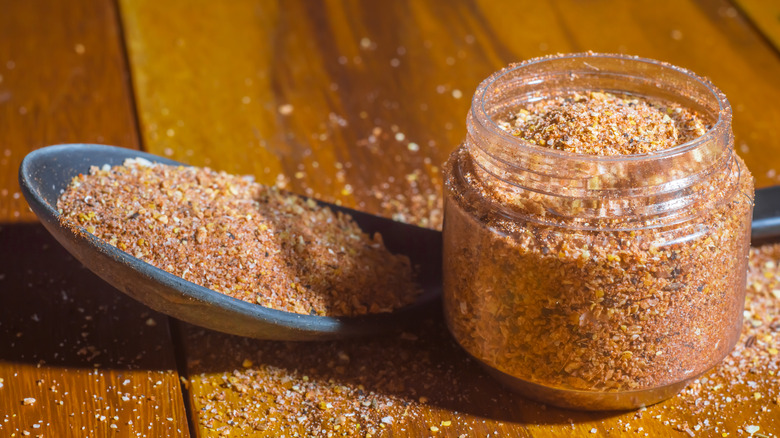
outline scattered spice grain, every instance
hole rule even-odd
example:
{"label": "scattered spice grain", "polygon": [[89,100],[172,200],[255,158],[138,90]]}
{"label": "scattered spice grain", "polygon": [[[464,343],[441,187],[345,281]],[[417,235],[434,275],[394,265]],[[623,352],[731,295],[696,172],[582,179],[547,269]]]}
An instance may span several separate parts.
{"label": "scattered spice grain", "polygon": [[380,235],[368,236],[346,215],[318,206],[312,201],[255,183],[250,178],[234,176],[204,168],[168,166],[140,160],[129,160],[122,166],[92,168],[89,174],[76,176],[57,204],[64,221],[72,226],[78,225],[114,246],[138,258],[192,282],[238,299],[276,309],[303,314],[349,316],[390,311],[413,302],[420,289],[414,282],[412,268],[407,256],[391,254],[385,247]]}
{"label": "scattered spice grain", "polygon": [[[548,425],[528,425],[524,418],[545,418],[559,424],[553,431],[574,433],[583,421],[593,421],[592,417],[553,408],[542,411],[542,406],[528,401],[498,385],[452,341],[441,319],[425,320],[396,336],[350,341],[307,343],[261,341],[226,335],[186,325],[184,343],[189,361],[187,367],[197,426],[202,436],[213,436],[225,431],[233,436],[256,434],[266,436],[294,435],[315,436],[380,436],[415,431],[424,434],[430,426],[446,427],[450,436],[484,435],[485,431],[518,421],[533,432],[539,429],[549,433]],[[771,291],[780,288],[780,244],[751,249],[746,306],[752,316],[744,320],[741,339],[732,353],[710,372],[692,382],[677,396],[669,401],[633,412],[619,413],[597,425],[609,432],[617,421],[621,431],[632,431],[638,436],[648,436],[647,430],[661,430],[665,422],[671,435],[678,424],[686,423],[701,436],[716,435],[750,425],[760,425],[764,431],[778,428],[780,355],[771,355],[768,349],[780,347],[780,299],[775,298]],[[751,395],[756,391],[747,384],[754,379],[765,397],[757,401]],[[442,412],[442,420],[430,425],[421,421],[436,412]],[[745,340],[754,334],[758,340],[752,349],[743,348]],[[318,407],[320,402],[330,403],[332,408],[323,410]],[[763,324],[756,328],[749,320],[762,320]],[[742,425],[729,422],[733,418],[744,419]],[[392,425],[381,421],[387,417],[393,417]],[[495,419],[499,411],[501,421]]]}
{"label": "scattered spice grain", "polygon": [[[262,433],[271,436],[303,434],[307,436],[381,436],[387,428],[396,431],[416,428],[421,431],[442,423],[456,429],[463,417],[454,413],[448,414],[446,421],[427,424],[419,422],[422,403],[418,402],[422,394],[429,394],[434,403],[450,404],[463,402],[473,396],[475,391],[458,383],[467,380],[464,373],[479,373],[477,365],[462,355],[453,343],[441,322],[426,320],[416,328],[413,341],[410,333],[362,340],[307,343],[261,341],[220,334],[188,326],[185,345],[199,346],[189,357],[196,357],[188,365],[198,424],[206,436],[229,425],[235,434]],[[459,357],[454,362],[439,360],[442,348],[448,354],[453,352]],[[241,363],[251,357],[253,365],[246,369]],[[226,372],[208,372],[216,368],[230,370]]]}
{"label": "scattered spice grain", "polygon": [[771,244],[751,249],[750,254],[745,306],[740,341],[726,358],[710,372],[688,385],[678,396],[680,404],[679,411],[686,415],[695,415],[701,422],[720,421],[724,418],[737,418],[761,424],[778,426],[767,420],[780,418],[780,356],[776,353],[780,345],[780,300],[773,292],[780,289],[780,244]]}

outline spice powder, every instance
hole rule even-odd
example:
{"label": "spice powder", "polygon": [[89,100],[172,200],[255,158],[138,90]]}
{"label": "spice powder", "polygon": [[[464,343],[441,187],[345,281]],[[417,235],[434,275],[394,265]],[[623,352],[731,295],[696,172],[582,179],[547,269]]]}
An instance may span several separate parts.
{"label": "spice powder", "polygon": [[378,233],[369,238],[348,215],[317,206],[315,202],[255,183],[250,179],[202,168],[168,166],[137,159],[128,161],[122,166],[92,168],[89,174],[76,176],[58,202],[63,221],[70,226],[80,226],[112,245],[138,258],[187,280],[235,298],[267,307],[302,314],[344,316],[386,312],[412,303],[421,290],[414,281],[412,267],[407,256],[390,254]]}
{"label": "spice powder", "polygon": [[707,128],[701,116],[675,103],[655,102],[633,96],[622,96],[604,92],[592,91],[584,94],[575,93],[537,101],[499,121],[499,127],[517,137],[540,146],[582,154],[601,155],[622,155],[646,153],[666,149],[693,140],[706,132]]}
{"label": "spice powder", "polygon": [[[684,381],[707,370],[723,358],[736,342],[741,322],[753,188],[752,178],[739,157],[730,158],[721,176],[693,187],[691,197],[710,197],[721,202],[694,204],[694,215],[683,222],[654,227],[641,223],[622,230],[607,219],[583,229],[577,219],[577,204],[554,205],[531,190],[510,189],[480,165],[465,146],[455,151],[447,164],[444,254],[445,313],[452,333],[462,347],[491,368],[518,379],[547,387],[594,391],[624,391],[657,388]],[[496,122],[507,133],[539,146],[590,155],[621,155],[656,152],[702,136],[711,121],[696,112],[671,103],[596,91],[558,95],[531,103]]]}

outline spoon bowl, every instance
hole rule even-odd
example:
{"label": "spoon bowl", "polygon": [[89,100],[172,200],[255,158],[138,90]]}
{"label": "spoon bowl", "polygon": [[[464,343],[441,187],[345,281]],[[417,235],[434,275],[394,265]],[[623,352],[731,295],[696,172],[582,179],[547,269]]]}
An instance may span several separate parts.
{"label": "spoon bowl", "polygon": [[272,309],[233,298],[180,278],[141,260],[112,246],[81,228],[64,225],[56,205],[59,198],[74,177],[81,173],[88,173],[91,166],[122,165],[127,158],[142,158],[154,162],[171,165],[184,165],[172,160],[139,151],[115,147],[89,144],[65,144],[43,148],[32,152],[24,158],[19,171],[19,182],[25,198],[46,229],[82,264],[120,291],[162,313],[199,326],[231,334],[267,340],[323,340],[373,335],[392,331],[421,319],[424,315],[437,312],[441,293],[441,277],[442,240],[440,232],[406,224],[316,200],[319,205],[349,214],[363,231],[371,235],[376,232],[381,234],[388,250],[408,256],[416,271],[416,280],[423,291],[414,303],[389,313],[371,314],[355,317],[331,317],[298,314]]}

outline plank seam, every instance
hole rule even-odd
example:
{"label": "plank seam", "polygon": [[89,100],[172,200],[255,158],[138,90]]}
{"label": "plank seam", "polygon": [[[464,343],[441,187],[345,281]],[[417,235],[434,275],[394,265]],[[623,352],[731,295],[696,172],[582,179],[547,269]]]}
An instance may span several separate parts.
{"label": "plank seam", "polygon": [[[174,349],[174,355],[177,368],[177,374],[184,377],[189,383],[190,379],[187,373],[186,354],[183,344],[184,340],[183,332],[181,326],[181,322],[171,317],[168,317],[168,327],[171,337]],[[194,414],[192,410],[192,403],[194,403],[187,385],[181,382],[180,386],[182,394],[190,436],[195,437],[199,436],[197,433]]]}
{"label": "plank seam", "polygon": [[780,46],[775,44],[773,40],[766,34],[758,23],[753,19],[752,15],[735,0],[728,0],[728,3],[732,5],[753,31],[759,35],[761,40],[770,47],[773,52],[780,58]]}
{"label": "plank seam", "polygon": [[121,6],[118,0],[113,0],[114,5],[115,19],[117,26],[119,37],[119,43],[121,55],[123,61],[126,74],[124,78],[129,94],[129,98],[133,120],[134,130],[136,135],[137,143],[139,150],[146,152],[147,149],[143,139],[140,122],[140,115],[138,111],[137,96],[134,83],[127,41],[125,26],[122,17]]}

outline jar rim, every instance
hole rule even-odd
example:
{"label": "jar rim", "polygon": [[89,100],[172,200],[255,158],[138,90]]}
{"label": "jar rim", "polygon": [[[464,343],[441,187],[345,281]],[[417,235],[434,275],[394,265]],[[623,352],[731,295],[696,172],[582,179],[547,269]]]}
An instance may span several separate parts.
{"label": "jar rim", "polygon": [[[660,61],[631,55],[587,52],[561,54],[532,58],[522,62],[512,64],[494,73],[479,84],[472,100],[471,110],[480,124],[509,141],[515,146],[528,152],[532,152],[552,158],[564,160],[577,160],[585,162],[604,163],[629,162],[672,157],[691,151],[706,143],[714,140],[718,134],[730,124],[731,106],[725,95],[710,80],[684,68]],[[594,59],[594,58],[622,60],[642,64],[647,64],[677,72],[702,85],[718,103],[717,119],[705,133],[694,139],[666,149],[638,154],[612,155],[602,155],[586,154],[541,147],[517,137],[508,135],[488,113],[486,106],[486,93],[493,88],[494,84],[512,72],[518,69],[553,61],[568,59]],[[481,120],[490,121],[490,126],[486,126]],[[597,68],[584,63],[585,67]]]}

